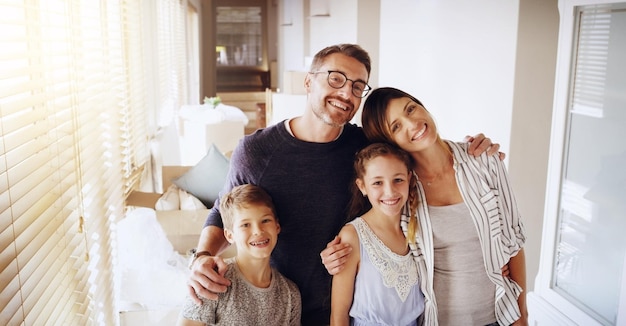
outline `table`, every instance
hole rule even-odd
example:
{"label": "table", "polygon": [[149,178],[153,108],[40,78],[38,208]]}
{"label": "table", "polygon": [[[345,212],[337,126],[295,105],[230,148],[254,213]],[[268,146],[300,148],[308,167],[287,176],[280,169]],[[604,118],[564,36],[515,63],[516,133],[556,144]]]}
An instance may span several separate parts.
{"label": "table", "polygon": [[178,115],[181,146],[181,159],[183,165],[195,165],[207,152],[214,143],[222,153],[226,154],[234,150],[239,141],[244,135],[244,129],[249,121],[243,111],[236,107],[220,103],[214,109],[207,105],[186,105],[181,107]]}

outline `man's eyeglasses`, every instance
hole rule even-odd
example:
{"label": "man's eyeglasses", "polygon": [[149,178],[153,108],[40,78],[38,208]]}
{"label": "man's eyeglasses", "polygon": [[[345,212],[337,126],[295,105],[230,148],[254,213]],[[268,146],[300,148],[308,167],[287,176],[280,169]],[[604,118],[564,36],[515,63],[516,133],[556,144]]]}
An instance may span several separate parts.
{"label": "man's eyeglasses", "polygon": [[330,86],[336,89],[342,88],[348,80],[352,82],[352,94],[357,97],[362,98],[366,96],[371,89],[371,87],[364,82],[359,80],[355,81],[347,78],[345,74],[339,71],[319,71],[317,72],[309,72],[312,74],[327,73],[328,75],[327,81]]}

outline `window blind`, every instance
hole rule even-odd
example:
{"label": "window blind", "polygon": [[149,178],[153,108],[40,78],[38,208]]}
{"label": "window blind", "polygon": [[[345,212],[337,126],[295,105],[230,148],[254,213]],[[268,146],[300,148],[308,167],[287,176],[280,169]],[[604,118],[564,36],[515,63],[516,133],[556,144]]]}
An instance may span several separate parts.
{"label": "window blind", "polygon": [[[149,121],[159,114],[148,114],[149,101],[147,87],[145,31],[145,1],[38,1],[0,0],[0,87],[0,307],[0,325],[117,325],[113,271],[115,263],[115,224],[124,214],[124,200],[148,159],[148,135],[153,134]],[[165,8],[159,16],[185,19],[175,9]],[[160,109],[174,105],[169,97],[155,101]],[[172,62],[158,66],[160,75],[169,75]],[[183,90],[187,80],[179,80]],[[182,1],[169,1],[181,7]],[[170,28],[159,33],[171,33]]]}
{"label": "window blind", "polygon": [[158,88],[157,92],[160,96],[159,102],[161,106],[159,110],[161,115],[159,125],[164,126],[176,116],[180,107],[185,104],[188,104],[187,52],[185,24],[187,11],[186,6],[182,1],[178,0],[156,1],[156,9],[158,22],[157,27],[156,54],[159,67],[168,67],[168,69],[158,69]]}
{"label": "window blind", "polygon": [[574,80],[574,92],[572,102],[572,112],[578,114],[583,114],[592,117],[601,118],[605,115],[603,111],[604,91],[606,83],[607,69],[607,61],[609,49],[611,22],[611,14],[609,5],[598,5],[591,9],[579,13],[580,26],[578,30],[578,46],[576,56],[576,74]]}

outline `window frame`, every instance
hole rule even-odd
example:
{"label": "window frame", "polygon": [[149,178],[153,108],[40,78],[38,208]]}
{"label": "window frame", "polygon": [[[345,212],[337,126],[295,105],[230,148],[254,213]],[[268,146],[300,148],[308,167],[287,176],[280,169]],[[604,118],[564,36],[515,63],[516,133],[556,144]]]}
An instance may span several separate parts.
{"label": "window frame", "polygon": [[[575,67],[574,61],[576,57],[577,20],[576,15],[578,7],[592,5],[624,3],[624,0],[559,0],[560,23],[554,99],[546,192],[540,264],[534,290],[528,294],[529,318],[530,323],[569,325],[569,324],[590,325],[602,325],[601,323],[571,302],[568,298],[553,288],[554,271],[557,248],[559,242],[560,206],[563,171],[569,124],[569,112],[572,94],[573,74]],[[626,284],[623,283],[617,318],[617,325],[626,324],[626,312],[622,308],[626,306]]]}

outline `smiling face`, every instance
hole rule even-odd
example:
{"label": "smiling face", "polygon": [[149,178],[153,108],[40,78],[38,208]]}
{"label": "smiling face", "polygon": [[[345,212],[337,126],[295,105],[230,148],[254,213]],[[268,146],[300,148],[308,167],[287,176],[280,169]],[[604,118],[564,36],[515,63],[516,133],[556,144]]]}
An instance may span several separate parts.
{"label": "smiling face", "polygon": [[320,72],[307,74],[305,81],[305,88],[308,94],[307,101],[309,107],[317,118],[326,124],[337,127],[341,126],[350,121],[356,113],[361,103],[361,98],[354,96],[352,89],[352,81],[347,81],[343,87],[336,89],[330,86],[328,82],[328,75],[327,71],[338,71],[343,73],[348,79],[362,81],[367,83],[368,78],[368,74],[365,66],[355,58],[339,53],[334,53],[327,56],[321,66],[313,68],[311,72]]}
{"label": "smiling face", "polygon": [[430,113],[421,105],[413,101],[407,97],[403,97],[390,100],[386,108],[386,114],[387,126],[393,140],[399,147],[409,152],[419,151],[424,149],[435,143],[438,138],[436,125]]}
{"label": "smiling face", "polygon": [[232,213],[233,223],[232,229],[226,228],[224,230],[225,238],[232,244],[236,244],[237,251],[237,255],[243,255],[252,258],[269,258],[276,244],[280,231],[280,227],[274,214],[271,208],[261,204],[249,204],[249,205],[234,209]]}
{"label": "smiling face", "polygon": [[375,157],[365,164],[365,173],[362,178],[357,178],[356,183],[362,194],[367,196],[374,210],[386,216],[393,217],[399,217],[408,198],[409,188],[409,172],[406,164],[396,157],[388,154]]}

